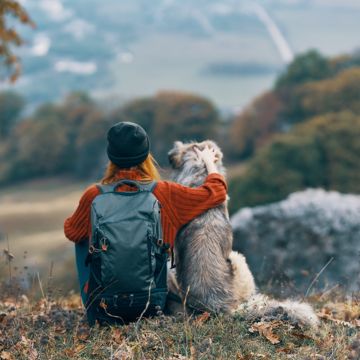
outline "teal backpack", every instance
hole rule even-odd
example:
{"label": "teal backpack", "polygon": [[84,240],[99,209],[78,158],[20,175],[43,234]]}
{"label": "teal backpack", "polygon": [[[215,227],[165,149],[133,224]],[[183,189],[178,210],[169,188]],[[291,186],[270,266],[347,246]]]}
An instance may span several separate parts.
{"label": "teal backpack", "polygon": [[[156,314],[165,307],[167,292],[167,260],[169,252],[169,245],[162,240],[162,231],[160,211],[161,205],[152,193],[157,183],[144,184],[125,179],[108,185],[99,185],[100,194],[93,200],[91,207],[91,243],[86,261],[86,266],[90,265],[90,274],[87,293],[88,297],[86,307],[89,325],[93,326],[96,320],[117,325],[136,320],[141,316],[145,317]],[[115,190],[122,184],[137,186],[137,191],[121,192]]]}

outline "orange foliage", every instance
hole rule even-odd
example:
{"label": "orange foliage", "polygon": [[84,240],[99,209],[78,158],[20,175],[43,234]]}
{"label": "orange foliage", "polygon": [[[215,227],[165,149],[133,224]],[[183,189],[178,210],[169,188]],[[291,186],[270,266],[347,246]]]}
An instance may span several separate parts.
{"label": "orange foliage", "polygon": [[292,108],[292,112],[297,112],[303,116],[304,118],[328,112],[338,112],[344,109],[351,110],[356,114],[360,114],[359,91],[360,93],[360,67],[355,66],[351,68],[341,71],[336,77],[316,82],[311,82],[301,86],[297,92]]}
{"label": "orange foliage", "polygon": [[11,47],[23,45],[25,42],[16,31],[14,28],[10,27],[7,21],[10,16],[19,19],[21,23],[31,25],[34,29],[35,25],[31,20],[24,8],[17,2],[12,0],[0,0],[0,66],[1,70],[5,69],[4,74],[0,73],[0,77],[2,80],[8,76],[11,83],[15,82],[21,73],[22,66],[18,57],[12,53]]}
{"label": "orange foliage", "polygon": [[230,132],[232,148],[235,156],[244,157],[251,156],[255,150],[264,145],[278,132],[277,118],[280,111],[283,107],[282,103],[275,93],[268,92],[255,99],[254,101],[243,113],[234,119]]}

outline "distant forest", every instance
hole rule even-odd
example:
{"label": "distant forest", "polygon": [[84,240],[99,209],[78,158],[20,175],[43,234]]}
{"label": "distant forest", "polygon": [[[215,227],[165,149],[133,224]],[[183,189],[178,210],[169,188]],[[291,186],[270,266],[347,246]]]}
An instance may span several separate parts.
{"label": "distant forest", "polygon": [[229,179],[230,210],[231,214],[244,206],[253,206],[280,200],[292,192],[309,187],[317,187],[349,193],[360,193],[360,57],[355,55],[326,58],[314,50],[298,56],[278,78],[273,90],[258,97],[240,115],[230,119],[222,119],[214,105],[207,99],[197,95],[178,92],[162,92],[153,97],[136,99],[112,111],[104,111],[101,106],[86,93],[74,93],[67,96],[61,104],[42,104],[30,118],[20,119],[26,101],[16,93],[8,92],[0,93],[0,185],[36,177],[72,174],[78,178],[99,178],[104,169],[107,130],[112,124],[122,121],[130,121],[140,124],[150,135],[153,154],[161,166],[167,166],[167,154],[176,140],[186,141],[212,139],[218,142],[224,152],[227,163],[245,162],[245,171]]}

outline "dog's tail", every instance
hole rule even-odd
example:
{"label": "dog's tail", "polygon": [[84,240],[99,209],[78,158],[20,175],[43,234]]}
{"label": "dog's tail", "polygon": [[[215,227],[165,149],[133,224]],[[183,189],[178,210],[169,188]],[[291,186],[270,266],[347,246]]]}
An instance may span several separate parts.
{"label": "dog's tail", "polygon": [[249,317],[266,316],[275,316],[279,314],[286,314],[291,322],[299,322],[309,326],[313,326],[318,325],[319,321],[313,309],[308,303],[288,300],[282,302],[270,299],[265,295],[257,293],[254,279],[243,255],[235,251],[232,251],[229,257],[233,272],[235,288],[234,289],[236,298],[239,299],[240,305],[237,306],[235,312],[241,311]]}
{"label": "dog's tail", "polygon": [[296,323],[301,323],[308,326],[314,327],[320,323],[311,305],[305,302],[294,301],[290,300],[280,301],[269,299],[266,295],[260,294],[256,294],[249,299],[247,303],[240,305],[236,310],[236,312],[240,311],[244,313],[246,317],[271,316],[286,315],[291,322]]}

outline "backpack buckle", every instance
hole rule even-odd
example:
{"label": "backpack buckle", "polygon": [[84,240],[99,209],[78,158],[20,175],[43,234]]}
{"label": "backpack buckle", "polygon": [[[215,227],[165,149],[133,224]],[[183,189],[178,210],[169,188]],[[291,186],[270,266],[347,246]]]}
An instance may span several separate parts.
{"label": "backpack buckle", "polygon": [[159,239],[157,240],[157,244],[159,247],[163,246],[164,242],[163,239]]}
{"label": "backpack buckle", "polygon": [[106,239],[104,236],[100,241],[101,247],[102,245],[102,250],[107,251],[108,245],[106,245]]}
{"label": "backpack buckle", "polygon": [[165,243],[164,248],[164,252],[169,253],[171,252],[170,245],[171,244]]}
{"label": "backpack buckle", "polygon": [[89,249],[89,253],[92,254],[94,253],[95,249],[93,245],[91,245]]}

